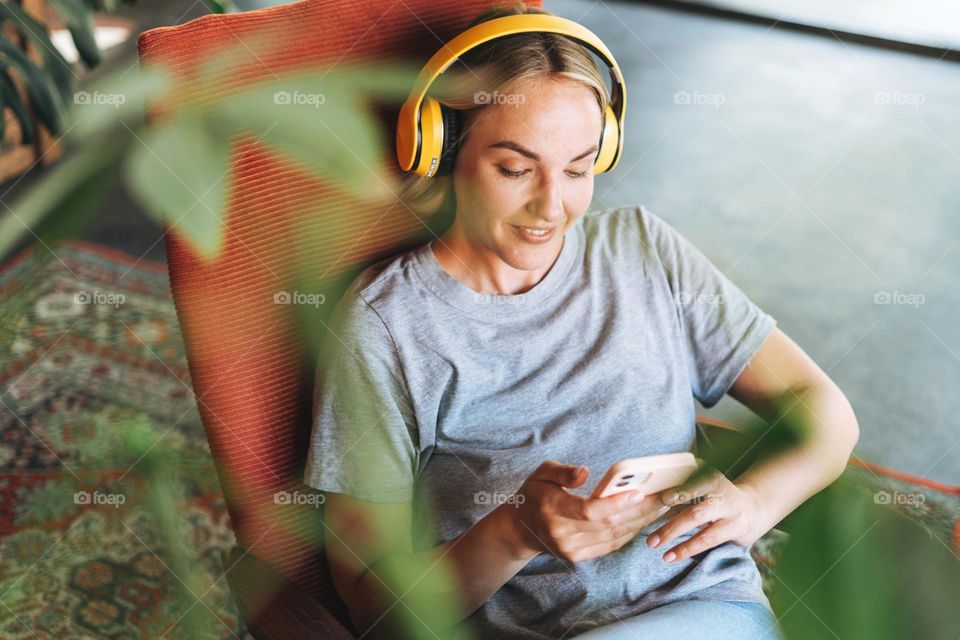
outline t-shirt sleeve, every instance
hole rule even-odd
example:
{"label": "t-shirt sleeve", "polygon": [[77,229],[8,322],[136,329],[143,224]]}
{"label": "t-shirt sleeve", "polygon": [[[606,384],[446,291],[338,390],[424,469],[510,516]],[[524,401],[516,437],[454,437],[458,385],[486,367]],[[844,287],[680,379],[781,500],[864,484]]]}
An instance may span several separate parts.
{"label": "t-shirt sleeve", "polygon": [[699,250],[670,225],[644,208],[642,214],[646,227],[664,268],[681,326],[683,348],[687,356],[693,394],[706,409],[714,406],[729,390],[776,324],[776,320],[763,310],[732,282]]}
{"label": "t-shirt sleeve", "polygon": [[375,502],[405,502],[413,500],[416,471],[418,467],[418,438],[415,420],[398,352],[386,325],[378,314],[359,294],[349,289],[331,314],[323,344],[323,352],[318,360],[313,400],[313,421],[304,479],[305,484],[320,490],[346,494],[357,499]]}

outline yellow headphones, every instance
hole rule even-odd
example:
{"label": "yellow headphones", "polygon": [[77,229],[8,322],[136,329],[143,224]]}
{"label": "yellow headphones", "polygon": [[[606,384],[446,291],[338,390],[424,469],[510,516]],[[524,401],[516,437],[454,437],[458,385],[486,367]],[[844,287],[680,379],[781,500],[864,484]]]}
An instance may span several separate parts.
{"label": "yellow headphones", "polygon": [[399,164],[404,171],[412,171],[418,175],[429,177],[450,174],[456,153],[455,145],[460,133],[460,112],[426,96],[432,83],[455,61],[468,50],[493,39],[526,32],[547,32],[565,35],[585,46],[601,58],[609,68],[612,80],[612,94],[604,115],[598,151],[594,161],[594,174],[610,171],[615,167],[621,155],[626,98],[623,77],[614,58],[602,41],[589,30],[575,22],[558,16],[538,14],[522,14],[501,17],[484,22],[461,33],[433,55],[418,75],[412,91],[400,110],[396,135],[396,147]]}

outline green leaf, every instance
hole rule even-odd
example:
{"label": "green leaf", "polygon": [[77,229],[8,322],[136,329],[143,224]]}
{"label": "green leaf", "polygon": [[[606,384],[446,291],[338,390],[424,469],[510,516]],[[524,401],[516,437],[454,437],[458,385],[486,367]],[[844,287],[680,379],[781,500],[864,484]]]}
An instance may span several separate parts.
{"label": "green leaf", "polygon": [[[56,238],[59,224],[80,220],[98,210],[92,204],[97,190],[106,184],[100,180],[113,179],[132,139],[132,135],[115,135],[97,145],[89,145],[76,151],[48,169],[48,173],[41,182],[15,201],[0,219],[0,256],[5,256],[21,237],[29,233],[36,235],[45,234],[52,239]],[[52,212],[53,216],[50,222],[43,222]]]}
{"label": "green leaf", "polygon": [[5,55],[9,63],[20,75],[28,94],[33,101],[33,105],[41,121],[45,124],[52,134],[57,135],[62,131],[61,103],[56,93],[52,91],[48,76],[21,51],[7,40],[0,38],[0,54]]}
{"label": "green leaf", "polygon": [[955,638],[960,620],[955,605],[956,594],[960,592],[960,558],[949,548],[950,540],[937,540],[935,534],[890,505],[878,503],[876,495],[846,475],[801,506],[793,515],[793,529],[777,563],[772,568],[777,579],[771,604],[782,617],[780,621],[788,638],[810,640],[843,638],[853,640],[898,640],[905,638]]}
{"label": "green leaf", "polygon": [[288,75],[247,87],[210,106],[213,117],[237,128],[251,131],[264,143],[311,171],[329,178],[360,197],[374,199],[386,197],[390,192],[389,174],[383,171],[382,161],[393,138],[383,132],[368,103],[369,94],[383,98],[405,96],[410,87],[396,68],[387,72],[382,67],[378,70],[341,71],[325,74],[320,70]]}
{"label": "green leaf", "polygon": [[[1,3],[0,8],[0,18],[9,19],[29,40],[41,55],[43,59],[44,78],[48,83],[54,93],[59,99],[57,106],[59,110],[70,100],[75,74],[71,65],[51,42],[46,25],[40,23],[15,3]],[[20,49],[16,48],[20,55],[24,55]]]}
{"label": "green leaf", "polygon": [[226,137],[215,133],[223,131],[199,116],[179,118],[148,129],[135,146],[125,168],[127,177],[136,195],[151,213],[162,223],[166,222],[184,234],[200,251],[205,258],[212,259],[221,249],[225,193],[229,181],[228,170],[229,151]]}
{"label": "green leaf", "polygon": [[75,94],[74,103],[65,115],[65,125],[70,139],[83,142],[105,134],[108,128],[120,122],[128,123],[132,129],[142,125],[145,104],[162,95],[170,86],[170,73],[163,68],[140,67],[138,71],[123,76],[116,74],[108,76]]}
{"label": "green leaf", "polygon": [[[19,123],[22,131],[22,144],[33,144],[35,138],[35,134],[33,118],[22,100],[21,95],[9,74],[5,65],[0,66],[0,95],[2,95],[5,106],[11,108]],[[0,140],[4,137],[0,135]]]}
{"label": "green leaf", "polygon": [[0,83],[0,142],[4,141],[6,137],[6,121],[5,112],[8,105],[7,102],[8,95],[3,89]]}
{"label": "green leaf", "polygon": [[71,34],[79,55],[89,69],[99,65],[102,59],[101,53],[94,36],[94,24],[91,11],[81,0],[49,0],[55,7],[67,26]]}
{"label": "green leaf", "polygon": [[220,1],[218,0],[205,0],[205,2],[211,9],[212,13],[219,14],[236,12],[236,8],[233,2],[229,0]]}

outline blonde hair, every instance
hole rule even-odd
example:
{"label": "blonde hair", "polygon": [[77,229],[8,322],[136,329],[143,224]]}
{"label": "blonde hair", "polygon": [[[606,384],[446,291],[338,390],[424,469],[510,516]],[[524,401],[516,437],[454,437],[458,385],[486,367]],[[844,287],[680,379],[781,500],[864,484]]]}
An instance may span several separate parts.
{"label": "blonde hair", "polygon": [[[523,82],[550,77],[561,77],[580,83],[590,89],[596,97],[602,118],[609,99],[604,77],[588,50],[576,41],[557,33],[532,32],[515,34],[483,43],[461,56],[460,61],[469,69],[468,73],[444,73],[451,78],[443,83],[439,79],[428,93],[442,103],[461,112],[461,130],[457,148],[461,150],[469,133],[471,123],[482,110],[490,106],[490,101],[478,101],[476,95],[480,93],[509,95],[514,87]],[[400,199],[414,211],[429,216],[440,214],[445,222],[452,221],[456,206],[452,175],[427,178],[411,173],[403,176]],[[552,14],[548,11],[519,2],[495,4],[474,19],[469,27],[503,16],[519,14]]]}

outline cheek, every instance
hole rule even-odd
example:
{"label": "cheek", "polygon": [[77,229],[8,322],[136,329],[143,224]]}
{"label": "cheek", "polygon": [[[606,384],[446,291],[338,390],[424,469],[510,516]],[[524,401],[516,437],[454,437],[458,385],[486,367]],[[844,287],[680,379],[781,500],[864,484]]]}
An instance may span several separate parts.
{"label": "cheek", "polygon": [[592,176],[588,176],[574,181],[567,190],[565,197],[567,208],[576,211],[583,211],[588,207],[593,197],[594,185],[594,180]]}
{"label": "cheek", "polygon": [[481,172],[470,179],[470,185],[468,189],[475,199],[475,205],[487,211],[513,211],[525,198],[525,188],[520,181],[513,181],[502,176],[495,172]]}

